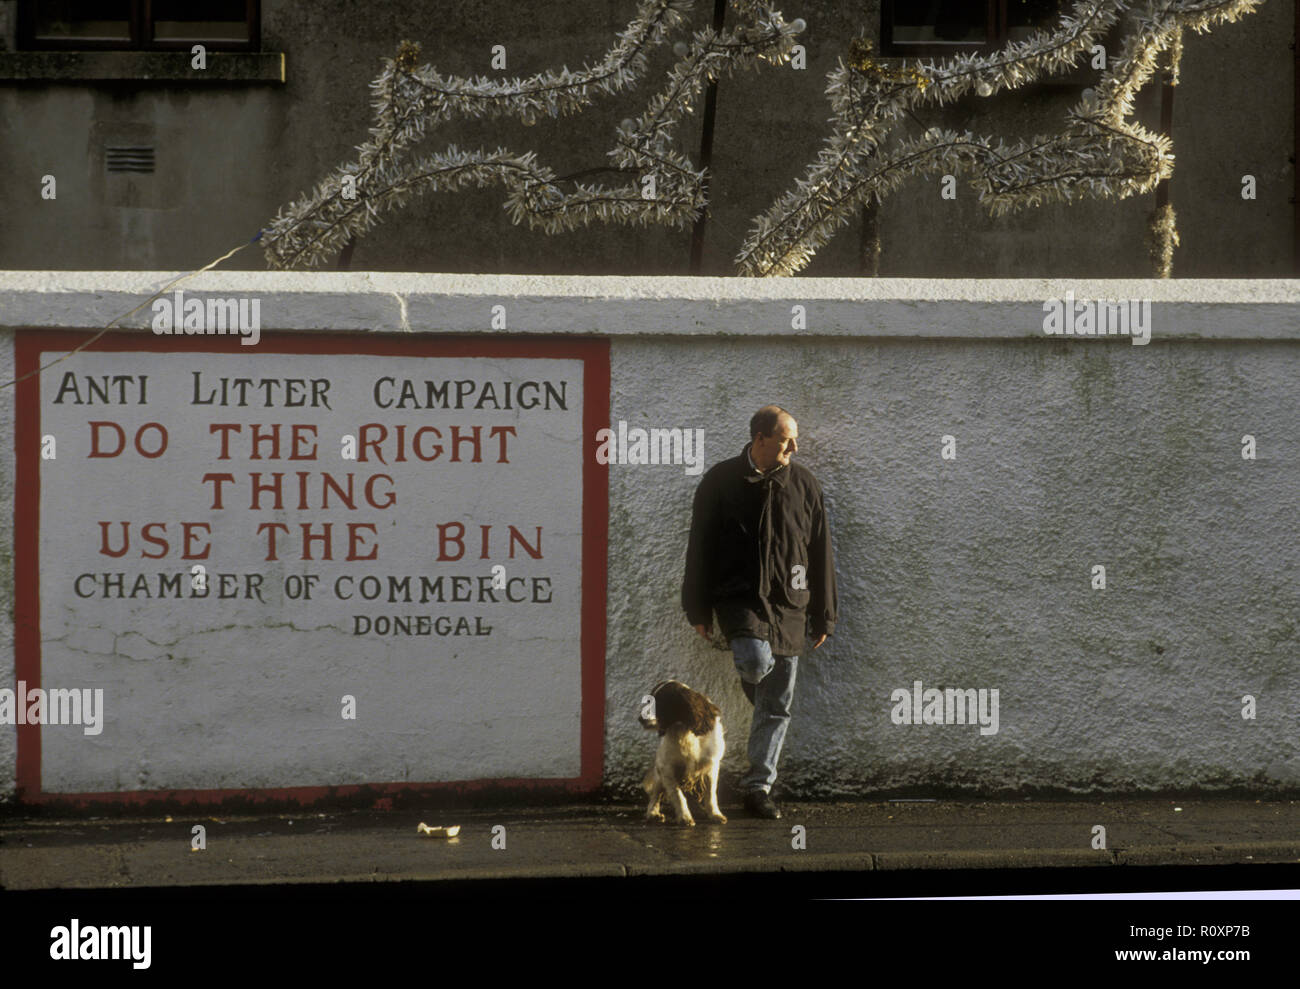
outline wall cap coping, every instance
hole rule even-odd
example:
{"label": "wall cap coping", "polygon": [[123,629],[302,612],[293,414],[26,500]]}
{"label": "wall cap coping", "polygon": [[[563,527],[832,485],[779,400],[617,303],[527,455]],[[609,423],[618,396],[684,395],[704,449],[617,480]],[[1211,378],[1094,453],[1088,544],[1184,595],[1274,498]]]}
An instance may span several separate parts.
{"label": "wall cap coping", "polygon": [[[893,337],[1020,339],[1069,339],[1042,331],[1046,300],[1131,300],[1151,302],[1152,339],[1300,340],[1300,279],[1121,279],[735,278],[651,276],[501,275],[426,273],[213,271],[196,275],[175,287],[189,297],[243,297],[259,299],[261,329],[307,331],[549,334],[615,336]],[[0,270],[0,330],[27,327],[98,329],[142,303],[182,272]],[[153,310],[149,306],[118,324],[125,330],[150,328]],[[804,305],[807,329],[792,330],[792,306]],[[506,328],[492,329],[492,306],[506,306]]]}

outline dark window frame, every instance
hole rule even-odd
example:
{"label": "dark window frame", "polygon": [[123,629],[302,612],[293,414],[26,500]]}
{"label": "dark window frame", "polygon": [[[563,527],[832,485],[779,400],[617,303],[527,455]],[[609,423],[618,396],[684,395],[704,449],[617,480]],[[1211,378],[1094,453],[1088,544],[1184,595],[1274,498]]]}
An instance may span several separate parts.
{"label": "dark window frame", "polygon": [[260,23],[260,0],[244,0],[245,16],[249,37],[247,41],[224,39],[153,39],[153,0],[130,0],[129,39],[40,38],[36,36],[37,13],[41,0],[19,0],[16,43],[18,51],[190,51],[193,45],[201,44],[209,51],[257,52],[261,46]]}
{"label": "dark window frame", "polygon": [[[985,0],[987,42],[957,42],[947,43],[925,42],[894,42],[893,37],[895,10],[895,0],[882,0],[881,54],[888,57],[908,57],[917,56],[928,57],[962,54],[987,54],[1006,46],[1010,40],[1008,0]],[[966,0],[973,3],[977,0]]]}

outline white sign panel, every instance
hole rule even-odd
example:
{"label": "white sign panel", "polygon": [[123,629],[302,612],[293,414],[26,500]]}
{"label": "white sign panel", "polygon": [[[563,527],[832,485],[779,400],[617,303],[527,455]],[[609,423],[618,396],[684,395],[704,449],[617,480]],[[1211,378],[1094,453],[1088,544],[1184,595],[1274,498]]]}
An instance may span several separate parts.
{"label": "white sign panel", "polygon": [[103,689],[99,725],[43,724],[40,737],[40,792],[47,794],[270,789],[482,780],[573,780],[581,774],[584,361],[575,357],[86,351],[42,374],[38,431],[56,452],[39,463],[39,688],[78,688],[93,716],[94,691]]}

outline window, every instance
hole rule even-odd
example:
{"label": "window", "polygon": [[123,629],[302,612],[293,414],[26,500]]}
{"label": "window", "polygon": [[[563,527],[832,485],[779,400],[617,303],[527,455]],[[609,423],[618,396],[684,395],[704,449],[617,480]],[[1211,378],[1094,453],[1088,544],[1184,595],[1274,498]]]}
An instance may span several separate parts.
{"label": "window", "polygon": [[188,50],[197,43],[211,50],[257,50],[260,44],[260,0],[19,0],[18,48],[29,50]]}
{"label": "window", "polygon": [[1062,0],[884,0],[882,11],[882,53],[888,56],[928,56],[991,51],[1005,46],[1008,42],[1022,40],[1038,29],[1050,26],[1061,13]]}

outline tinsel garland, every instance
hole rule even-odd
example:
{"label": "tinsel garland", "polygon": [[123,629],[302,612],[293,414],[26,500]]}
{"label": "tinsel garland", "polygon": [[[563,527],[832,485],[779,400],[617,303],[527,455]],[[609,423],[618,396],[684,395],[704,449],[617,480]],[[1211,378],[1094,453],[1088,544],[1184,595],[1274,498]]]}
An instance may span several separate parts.
{"label": "tinsel garland", "polygon": [[[608,167],[585,170],[630,174],[635,181],[614,187],[560,179],[532,153],[517,154],[506,149],[464,151],[454,147],[412,160],[404,152],[439,124],[455,116],[478,118],[513,117],[527,124],[580,112],[601,96],[615,94],[636,84],[646,72],[647,55],[682,25],[694,0],[641,0],[636,15],[599,63],[576,71],[563,69],[505,81],[444,77],[429,65],[419,65],[419,46],[405,41],[372,84],[376,122],[356,161],[339,166],[308,194],[281,209],[262,235],[268,263],[274,268],[320,264],[371,229],[387,210],[404,207],[413,195],[501,183],[508,191],[505,206],[512,220],[551,233],[575,228],[593,220],[682,226],[696,218],[705,206],[704,175],[673,143],[673,130],[693,108],[706,84],[742,66],[786,62],[803,21],[785,22],[780,13],[761,0],[730,0],[730,7],[746,22],[718,32],[706,28],[674,47],[678,56],[661,91],[651,98],[640,116],[618,126]],[[642,176],[654,175],[654,196],[645,197]]]}
{"label": "tinsel garland", "polygon": [[1146,235],[1146,244],[1156,277],[1166,279],[1172,275],[1173,249],[1181,243],[1176,228],[1176,216],[1171,204],[1166,203],[1149,214]]}
{"label": "tinsel garland", "polygon": [[[1176,84],[1184,28],[1202,32],[1253,11],[1263,0],[1078,0],[1055,26],[995,52],[894,69],[876,62],[860,40],[827,79],[834,127],[812,166],[753,226],[736,260],[743,276],[794,275],[866,203],[877,204],[912,175],[965,172],[991,215],[1088,196],[1118,199],[1149,191],[1174,171],[1171,140],[1132,122],[1133,98],[1154,72],[1159,54],[1169,49],[1172,80]],[[599,98],[634,86],[646,72],[647,54],[681,27],[694,0],[640,0],[636,15],[598,64],[506,81],[444,77],[419,61],[419,46],[405,41],[373,83],[376,124],[356,161],[341,165],[304,196],[282,209],[261,237],[271,268],[321,264],[416,194],[500,183],[508,190],[505,205],[511,220],[552,234],[596,221],[685,226],[707,206],[703,173],[673,143],[674,128],[694,107],[705,85],[741,66],[785,62],[803,23],[787,21],[764,0],[728,0],[746,23],[718,32],[703,30],[674,47],[679,59],[639,117],[619,125],[608,165],[560,179],[531,152],[447,150],[413,159],[404,153],[429,130],[454,116],[478,118],[513,117],[526,124],[579,112]],[[1129,32],[1092,92],[1068,112],[1063,131],[1009,144],[980,134],[933,129],[883,148],[900,117],[949,103],[971,91],[984,98],[1072,68],[1131,6]],[[577,182],[577,176],[600,172],[625,173],[634,181],[614,187]],[[1178,243],[1171,211],[1160,219],[1164,244]],[[645,199],[641,177],[655,176],[655,195]]]}
{"label": "tinsel garland", "polygon": [[[1009,145],[972,132],[929,130],[920,138],[900,140],[882,154],[880,149],[898,117],[945,104],[972,90],[983,97],[1071,68],[1131,5],[1125,0],[1079,0],[1052,31],[1040,31],[993,54],[963,56],[902,71],[877,65],[860,46],[830,74],[827,94],[833,109],[833,131],[807,173],[765,213],[758,217],[736,260],[741,274],[752,276],[790,275],[802,269],[838,228],[852,221],[863,202],[878,202],[911,175],[968,172],[980,200],[994,216],[1047,202],[1071,202],[1083,196],[1122,198],[1149,191],[1172,174],[1174,157],[1169,136],[1153,133],[1132,122],[1133,98],[1154,72],[1159,54],[1169,48],[1176,82],[1183,29],[1203,32],[1253,11],[1262,0],[1149,0],[1134,7],[1120,54],[1110,59],[1093,93],[1069,111],[1063,131]],[[1159,220],[1164,244],[1178,243],[1170,209]]]}

